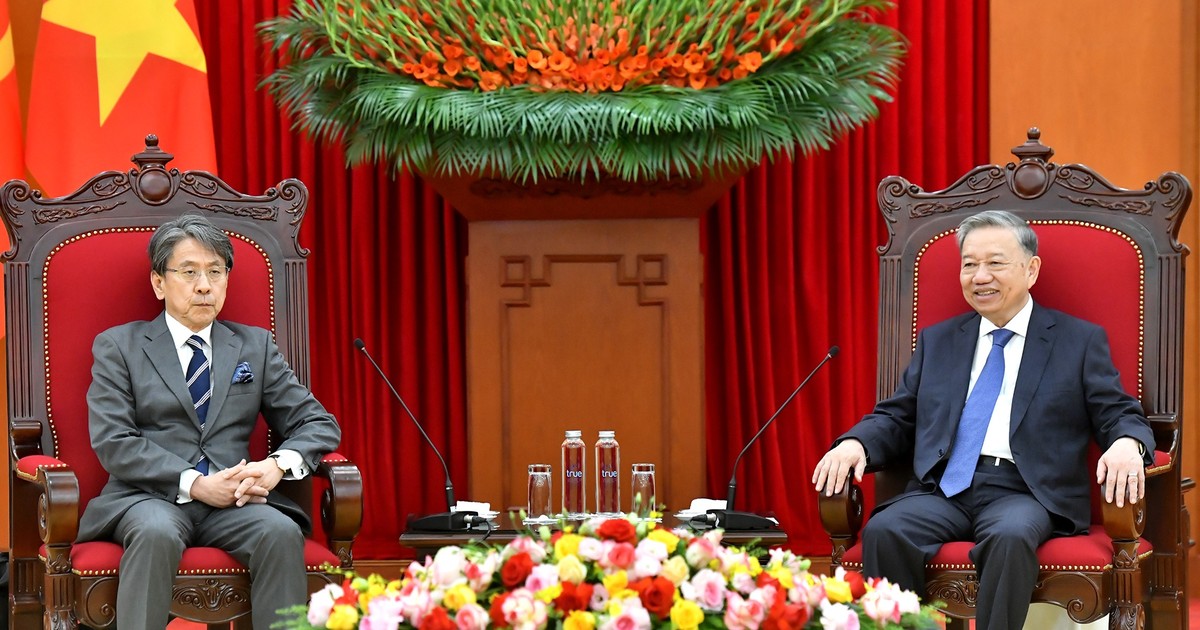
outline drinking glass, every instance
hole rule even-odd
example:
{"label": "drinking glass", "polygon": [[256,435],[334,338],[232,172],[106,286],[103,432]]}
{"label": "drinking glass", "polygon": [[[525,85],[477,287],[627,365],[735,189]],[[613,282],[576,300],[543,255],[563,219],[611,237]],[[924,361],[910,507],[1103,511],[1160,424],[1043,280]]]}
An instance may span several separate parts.
{"label": "drinking glass", "polygon": [[655,465],[651,463],[633,463],[631,471],[631,511],[640,517],[648,517],[655,508]]}
{"label": "drinking glass", "polygon": [[548,518],[553,515],[552,502],[552,470],[550,464],[529,464],[528,469],[528,496],[527,517],[533,519]]}

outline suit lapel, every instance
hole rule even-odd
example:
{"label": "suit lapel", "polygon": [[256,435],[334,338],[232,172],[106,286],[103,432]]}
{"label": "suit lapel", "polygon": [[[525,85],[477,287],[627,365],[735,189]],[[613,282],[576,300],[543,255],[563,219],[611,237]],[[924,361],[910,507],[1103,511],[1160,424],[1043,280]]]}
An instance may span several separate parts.
{"label": "suit lapel", "polygon": [[161,314],[158,318],[148,323],[145,329],[146,342],[143,351],[162,379],[198,428],[200,423],[195,411],[190,393],[187,388],[185,377],[180,361],[179,352],[174,343],[165,322],[165,314]]}
{"label": "suit lapel", "polygon": [[951,431],[955,432],[959,423],[969,387],[973,359],[978,341],[978,334],[981,318],[977,315],[967,319],[958,330],[954,339],[952,365],[948,366],[949,382],[952,404],[950,408],[950,415]]}
{"label": "suit lapel", "polygon": [[237,360],[241,355],[241,340],[219,321],[213,323],[212,334],[213,353],[212,362],[213,393],[208,412],[208,420],[205,432],[220,418],[220,412],[229,392],[235,364]]}
{"label": "suit lapel", "polygon": [[1054,320],[1050,313],[1035,303],[1031,315],[1021,363],[1014,390],[1010,420],[1010,437],[1014,435],[1025,416],[1042,377],[1055,337],[1053,330]]}

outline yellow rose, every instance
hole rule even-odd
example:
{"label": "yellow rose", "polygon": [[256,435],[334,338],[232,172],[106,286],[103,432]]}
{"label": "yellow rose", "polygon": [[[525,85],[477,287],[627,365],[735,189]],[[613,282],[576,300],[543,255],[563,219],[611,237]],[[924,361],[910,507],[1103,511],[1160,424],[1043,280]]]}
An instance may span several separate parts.
{"label": "yellow rose", "polygon": [[660,528],[656,528],[647,534],[647,539],[656,541],[666,545],[669,553],[674,553],[676,550],[681,539],[668,530]]}
{"label": "yellow rose", "polygon": [[561,584],[555,584],[555,585],[542,589],[535,594],[536,598],[548,604],[552,602],[560,596],[562,592],[562,588]]}
{"label": "yellow rose", "polygon": [[557,557],[562,558],[570,556],[577,556],[578,552],[578,548],[582,537],[576,534],[563,534],[554,544],[554,551]]}
{"label": "yellow rose", "polygon": [[563,625],[563,630],[594,630],[595,626],[595,618],[592,613],[579,610],[571,612],[564,620]]}
{"label": "yellow rose", "polygon": [[769,575],[779,581],[781,586],[785,589],[792,589],[795,585],[793,574],[791,571],[783,567],[776,567],[775,569],[768,571]]}
{"label": "yellow rose", "polygon": [[625,590],[628,584],[628,580],[626,571],[622,570],[603,577],[602,582],[610,597],[614,597],[619,592]]}
{"label": "yellow rose", "polygon": [[843,580],[832,578],[824,578],[824,587],[826,595],[830,602],[835,603],[849,603],[852,599],[850,585]]}
{"label": "yellow rose", "polygon": [[354,630],[358,627],[359,615],[357,609],[353,606],[346,604],[339,604],[334,606],[325,627],[334,630]]}
{"label": "yellow rose", "polygon": [[587,569],[577,555],[568,555],[561,558],[557,564],[559,577],[561,581],[571,582],[577,585],[581,584],[585,580],[587,573]]}
{"label": "yellow rose", "polygon": [[677,587],[690,577],[690,570],[683,556],[671,556],[662,566],[661,576],[673,582]]}
{"label": "yellow rose", "polygon": [[447,589],[444,594],[442,603],[444,607],[451,611],[456,611],[466,605],[476,603],[476,594],[467,584],[458,584]]}
{"label": "yellow rose", "polygon": [[677,599],[670,611],[670,618],[678,630],[695,630],[704,619],[704,613],[697,603],[683,599]]}

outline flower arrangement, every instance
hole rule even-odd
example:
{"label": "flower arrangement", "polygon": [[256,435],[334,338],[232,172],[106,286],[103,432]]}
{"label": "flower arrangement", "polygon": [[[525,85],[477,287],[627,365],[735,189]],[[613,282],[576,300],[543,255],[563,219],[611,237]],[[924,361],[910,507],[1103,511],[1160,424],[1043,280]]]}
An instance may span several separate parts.
{"label": "flower arrangement", "polygon": [[262,24],[259,30],[284,57],[284,64],[265,81],[274,96],[304,131],[328,142],[344,141],[351,162],[382,158],[421,171],[448,173],[488,171],[507,178],[614,175],[632,181],[742,168],[774,153],[828,146],[833,138],[873,117],[893,84],[903,49],[898,32],[874,22],[887,0],[555,0],[298,0],[289,15]]}
{"label": "flower arrangement", "polygon": [[920,604],[916,595],[881,580],[863,580],[861,575],[840,570],[830,578],[808,573],[809,562],[782,550],[770,550],[763,561],[753,552],[723,545],[720,530],[697,535],[683,529],[670,531],[645,520],[616,519],[586,521],[576,533],[568,528],[552,533],[547,527],[502,546],[445,547],[423,563],[413,562],[401,580],[389,582],[375,575],[367,578],[348,576],[341,585],[330,585],[313,595],[308,605],[295,608],[287,628],[463,630],[483,630],[487,628],[587,630],[647,630],[655,627],[673,630],[771,630],[887,628],[937,628],[938,613]]}

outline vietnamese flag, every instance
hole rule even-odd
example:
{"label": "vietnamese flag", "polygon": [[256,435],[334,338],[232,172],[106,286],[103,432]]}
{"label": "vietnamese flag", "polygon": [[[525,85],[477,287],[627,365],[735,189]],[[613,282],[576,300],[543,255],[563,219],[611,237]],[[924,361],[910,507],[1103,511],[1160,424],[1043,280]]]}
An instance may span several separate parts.
{"label": "vietnamese flag", "polygon": [[130,157],[143,149],[146,134],[157,134],[162,148],[177,157],[169,166],[182,170],[199,169],[216,172],[216,159],[204,53],[201,45],[193,0],[48,0],[44,1],[33,64],[27,119],[25,161],[32,179],[48,196],[66,196],[98,172],[131,168]]}

